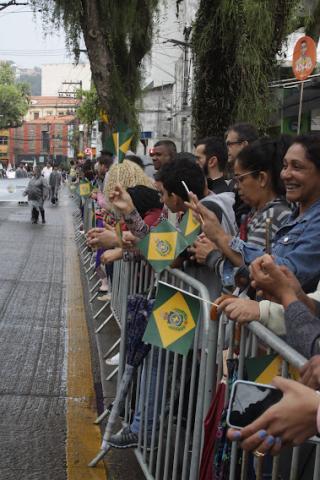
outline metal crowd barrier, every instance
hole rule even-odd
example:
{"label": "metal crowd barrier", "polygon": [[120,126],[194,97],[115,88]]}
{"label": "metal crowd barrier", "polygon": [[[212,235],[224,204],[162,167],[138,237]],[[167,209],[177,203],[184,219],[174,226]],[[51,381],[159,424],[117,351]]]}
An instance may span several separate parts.
{"label": "metal crowd barrier", "polygon": [[[211,402],[223,376],[223,358],[228,344],[228,358],[238,357],[238,379],[243,378],[245,359],[256,356],[262,347],[269,353],[276,353],[282,356],[282,375],[288,377],[290,365],[299,369],[307,360],[257,321],[241,327],[240,345],[236,344],[236,337],[234,324],[227,330],[222,316],[218,321],[210,321],[210,299],[206,286],[179,270],[167,270],[156,278],[149,264],[145,260],[128,262],[118,261],[114,263],[111,299],[95,315],[95,319],[100,318],[105,309],[109,306],[109,313],[96,330],[97,335],[114,319],[119,327],[119,340],[105,353],[104,358],[120,345],[120,355],[119,366],[112,373],[111,378],[118,372],[117,386],[119,387],[126,360],[126,324],[128,295],[145,294],[156,282],[160,280],[180,289],[193,293],[202,298],[200,318],[196,330],[192,349],[187,357],[154,346],[138,368],[125,400],[123,425],[130,425],[135,412],[139,414],[139,439],[135,454],[147,480],[198,480],[204,438],[203,424]],[[260,477],[260,473],[256,472],[256,480],[263,478],[290,480],[300,480],[302,460],[305,456],[305,449],[309,451],[312,474],[305,480],[318,480],[320,476],[320,447],[314,438],[307,443],[273,459],[266,457],[271,467],[270,476]],[[228,480],[247,480],[248,476],[248,467],[253,458],[246,453],[242,452],[237,444],[232,443]],[[89,252],[80,234],[76,234],[82,262],[86,263]],[[108,452],[111,447],[104,447],[89,465],[94,467]],[[110,405],[95,422],[99,423],[109,415],[112,407]],[[90,293],[94,292],[98,283],[91,287],[90,282],[94,278],[88,277]],[[241,473],[239,477],[239,455],[241,459]],[[77,212],[75,224],[81,221]],[[89,211],[93,206],[88,202],[86,207]],[[286,463],[286,472],[283,472],[282,463]]]}

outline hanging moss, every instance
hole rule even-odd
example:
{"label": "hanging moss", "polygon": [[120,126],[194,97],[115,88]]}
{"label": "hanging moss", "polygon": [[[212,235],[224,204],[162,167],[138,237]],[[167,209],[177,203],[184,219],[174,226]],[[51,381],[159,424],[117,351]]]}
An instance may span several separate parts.
{"label": "hanging moss", "polygon": [[192,42],[194,53],[195,77],[195,90],[193,109],[195,129],[198,136],[217,134],[223,134],[229,125],[237,121],[248,121],[255,124],[262,130],[267,126],[273,106],[273,98],[267,83],[274,78],[276,66],[276,56],[281,50],[282,44],[288,33],[290,21],[297,1],[293,0],[201,0],[194,25]]}

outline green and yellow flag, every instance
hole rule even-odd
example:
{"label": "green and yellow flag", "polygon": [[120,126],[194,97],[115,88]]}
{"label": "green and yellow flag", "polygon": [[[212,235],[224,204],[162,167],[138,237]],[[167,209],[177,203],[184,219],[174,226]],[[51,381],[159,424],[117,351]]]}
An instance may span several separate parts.
{"label": "green and yellow flag", "polygon": [[85,180],[81,180],[79,183],[79,195],[82,197],[89,197],[91,193],[92,190],[90,182],[89,182]]}
{"label": "green and yellow flag", "polygon": [[145,342],[186,356],[192,345],[199,315],[200,309],[200,302],[196,299],[167,286],[160,283],[156,299],[143,338],[144,343]]}
{"label": "green and yellow flag", "polygon": [[170,266],[174,259],[176,259],[180,253],[188,247],[188,245],[182,235],[166,220],[164,220],[155,228],[142,240],[137,245],[145,257],[152,266],[155,271],[159,273],[163,271],[166,267]]}
{"label": "green and yellow flag", "polygon": [[201,232],[201,228],[200,224],[195,217],[193,211],[189,208],[186,213],[184,215],[182,221],[181,221],[179,226],[184,237],[188,245],[192,245],[196,240],[198,236]]}
{"label": "green and yellow flag", "polygon": [[[264,355],[250,358],[245,360],[245,367],[247,374],[248,380],[258,383],[266,384],[270,384],[275,376],[279,375],[281,376],[283,360],[282,357],[276,354],[272,354],[268,355]],[[300,376],[298,369],[295,368],[289,365],[289,377],[295,380],[299,380]]]}
{"label": "green and yellow flag", "polygon": [[125,155],[129,149],[133,137],[133,133],[131,129],[126,129],[125,131],[121,131],[114,133],[113,134],[113,140],[116,147],[116,154],[118,158],[118,162],[120,163],[124,160]]}

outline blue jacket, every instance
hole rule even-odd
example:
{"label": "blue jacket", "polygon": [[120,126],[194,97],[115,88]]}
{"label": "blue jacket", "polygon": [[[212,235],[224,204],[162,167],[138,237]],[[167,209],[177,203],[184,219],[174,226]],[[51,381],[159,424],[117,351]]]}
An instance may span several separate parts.
{"label": "blue jacket", "polygon": [[[305,291],[311,291],[314,286],[320,279],[320,200],[318,200],[303,214],[299,216],[299,211],[297,208],[288,218],[285,224],[276,233],[272,247],[272,254],[277,264],[287,266],[296,276],[299,280]],[[264,254],[263,250],[247,243],[237,238],[233,238],[230,243],[231,248],[242,255],[245,264],[249,265],[253,260]]]}

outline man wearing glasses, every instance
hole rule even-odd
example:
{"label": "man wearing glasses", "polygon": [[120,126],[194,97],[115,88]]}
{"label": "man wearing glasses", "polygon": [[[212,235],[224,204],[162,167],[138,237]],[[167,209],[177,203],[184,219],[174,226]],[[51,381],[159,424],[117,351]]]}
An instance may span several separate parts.
{"label": "man wearing glasses", "polygon": [[225,134],[225,139],[228,152],[228,159],[229,165],[233,170],[233,166],[239,152],[246,146],[254,141],[258,139],[259,136],[256,127],[248,123],[237,123],[229,127]]}

